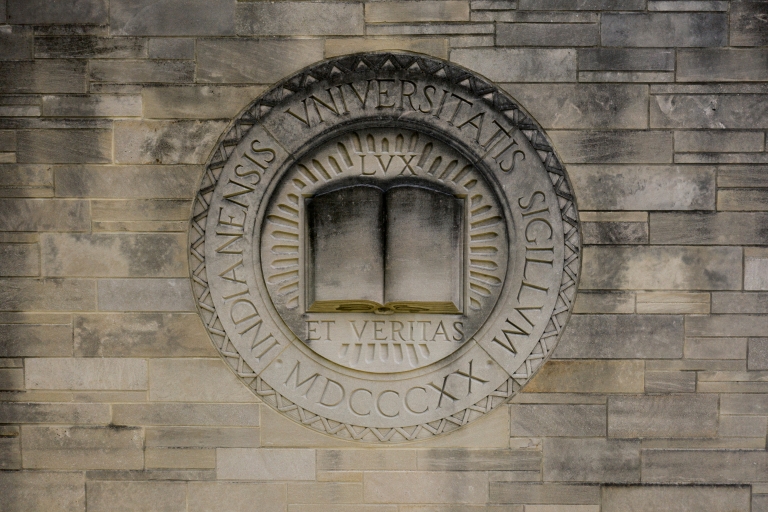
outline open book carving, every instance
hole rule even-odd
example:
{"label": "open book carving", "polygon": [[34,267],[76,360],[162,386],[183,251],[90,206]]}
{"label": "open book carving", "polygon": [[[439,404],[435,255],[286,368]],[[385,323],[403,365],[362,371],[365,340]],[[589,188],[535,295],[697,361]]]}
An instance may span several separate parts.
{"label": "open book carving", "polygon": [[397,184],[387,188],[371,184],[356,184],[315,195],[307,203],[309,246],[307,272],[307,296],[308,312],[371,312],[384,313],[399,312],[459,314],[462,306],[463,230],[463,199],[427,186]]}

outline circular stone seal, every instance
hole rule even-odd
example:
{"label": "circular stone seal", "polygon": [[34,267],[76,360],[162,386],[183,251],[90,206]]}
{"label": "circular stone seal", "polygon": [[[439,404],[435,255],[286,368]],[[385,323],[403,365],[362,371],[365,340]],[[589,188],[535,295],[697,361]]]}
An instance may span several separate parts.
{"label": "circular stone seal", "polygon": [[572,309],[580,265],[578,214],[567,175],[541,128],[516,102],[485,79],[447,62],[407,53],[367,53],[336,58],[316,64],[279,83],[246,108],[221,139],[209,162],[194,204],[190,233],[190,270],[199,311],[217,349],[241,379],[266,403],[310,428],[342,438],[370,442],[396,442],[426,438],[458,428],[510,399],[552,353]]}

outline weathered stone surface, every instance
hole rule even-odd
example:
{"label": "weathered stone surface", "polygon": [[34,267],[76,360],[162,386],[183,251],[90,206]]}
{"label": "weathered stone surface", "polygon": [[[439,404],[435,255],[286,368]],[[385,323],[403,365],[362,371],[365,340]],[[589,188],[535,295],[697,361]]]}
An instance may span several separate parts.
{"label": "weathered stone surface", "polygon": [[637,294],[637,305],[636,309],[638,314],[684,314],[689,313],[708,314],[710,311],[710,293],[682,292],[642,292]]}
{"label": "weathered stone surface", "polygon": [[[293,41],[275,40],[201,39],[196,44],[197,62],[197,78],[199,82],[222,83],[254,83],[269,84],[278,80],[289,74],[323,58],[323,42],[319,40],[297,40]],[[253,55],[260,55],[264,58],[253,59]]]}
{"label": "weathered stone surface", "polygon": [[[548,437],[552,436],[573,437],[583,436],[587,437],[604,436],[606,432],[606,418],[605,407],[600,405],[534,404],[511,404],[511,436],[516,437]],[[562,420],[567,417],[567,421]]]}
{"label": "weathered stone surface", "polygon": [[[325,57],[334,57],[354,52],[390,50],[402,50],[426,54],[445,59],[448,59],[448,39],[436,37],[388,38],[349,37],[347,38],[329,38],[325,40]],[[458,46],[451,43],[451,47]]]}
{"label": "weathered stone surface", "polygon": [[190,482],[188,486],[188,512],[220,512],[225,506],[228,511],[248,510],[258,503],[259,512],[284,512],[286,504],[285,484],[271,483],[223,482]]}
{"label": "weathered stone surface", "polygon": [[555,357],[566,359],[579,358],[647,359],[682,358],[684,337],[682,316],[663,315],[606,315],[572,315],[562,339],[555,351]]}
{"label": "weathered stone surface", "polygon": [[192,404],[188,403],[180,404],[169,403],[165,404],[113,404],[113,424],[118,425],[173,425],[196,426],[235,426],[252,427],[259,426],[259,407],[255,404]]}
{"label": "weathered stone surface", "polygon": [[488,484],[484,473],[466,472],[436,472],[369,472],[365,474],[364,487],[364,497],[366,502],[373,503],[444,503],[448,504],[467,503],[486,503],[488,499]]}
{"label": "weathered stone surface", "polygon": [[546,438],[544,442],[543,477],[544,481],[571,481],[616,483],[640,481],[640,442],[609,439],[584,439]]}
{"label": "weathered stone surface", "polygon": [[604,14],[601,21],[601,43],[606,46],[667,47],[702,47],[725,46],[727,42],[727,15],[723,13],[660,13],[638,14]]}
{"label": "weathered stone surface", "polygon": [[45,311],[69,311],[95,308],[96,302],[96,282],[88,279],[52,279],[36,280],[26,279],[0,278],[0,311],[22,311],[26,310]]}
{"label": "weathered stone surface", "polygon": [[349,449],[347,450],[318,450],[317,455],[317,471],[358,471],[381,470],[417,470],[417,453],[413,450],[394,450],[378,451]]}
{"label": "weathered stone surface", "polygon": [[191,469],[215,469],[216,464],[215,459],[215,450],[211,449],[187,448],[148,448],[145,449],[145,468],[166,469],[186,468]]}
{"label": "weathered stone surface", "polygon": [[76,60],[39,60],[26,62],[0,62],[0,89],[7,93],[86,93],[86,69],[84,61]]}
{"label": "weathered stone surface", "polygon": [[748,360],[747,362],[749,370],[768,370],[768,338],[750,338],[748,348]]}
{"label": "weathered stone surface", "polygon": [[14,368],[12,369],[0,369],[0,390],[24,390],[24,379],[23,370],[19,368],[19,369]]}
{"label": "weathered stone surface", "polygon": [[556,484],[548,483],[543,484],[535,483],[490,482],[490,503],[516,503],[535,504],[565,504],[572,505],[595,504],[600,503],[600,486],[590,485]]}
{"label": "weathered stone surface", "polygon": [[393,23],[436,22],[469,21],[469,2],[465,0],[453,0],[441,1],[427,0],[417,4],[407,1],[398,1],[382,3],[369,3],[365,5],[365,23]]}
{"label": "weathered stone surface", "polygon": [[721,0],[648,0],[648,11],[665,11],[688,12],[724,12],[728,10],[728,2]]}
{"label": "weathered stone surface", "polygon": [[597,24],[564,24],[560,25],[549,23],[500,23],[497,27],[497,46],[565,46],[569,47],[580,46],[596,46],[599,42],[599,29]]}
{"label": "weathered stone surface", "polygon": [[768,187],[768,175],[765,171],[766,167],[758,165],[750,166],[723,166],[718,169],[718,186],[722,188],[755,187]]}
{"label": "weathered stone surface", "polygon": [[709,167],[687,166],[608,165],[573,165],[567,168],[579,201],[579,207],[588,210],[715,210],[716,172]]}
{"label": "weathered stone surface", "polygon": [[675,128],[702,129],[706,128],[723,129],[747,129],[768,128],[768,109],[766,109],[766,95],[758,94],[689,95],[681,94],[670,95],[662,94],[652,96],[650,103],[650,127],[655,128]]}
{"label": "weathered stone surface", "polygon": [[768,211],[768,190],[762,189],[728,189],[722,190],[718,190],[717,201],[717,209],[721,211]]}
{"label": "weathered stone surface", "polygon": [[619,82],[642,83],[655,83],[674,82],[674,73],[670,72],[654,71],[580,71],[577,79],[581,82]]}
{"label": "weathered stone surface", "polygon": [[91,201],[91,212],[93,221],[142,221],[165,220],[187,220],[191,209],[191,202],[184,200],[138,200],[97,200]]}
{"label": "weathered stone surface", "polygon": [[768,511],[768,494],[752,494],[751,512],[764,512]]}
{"label": "weathered stone surface", "polygon": [[195,40],[191,38],[162,38],[151,38],[148,42],[148,54],[149,58],[158,59],[194,59],[195,55]]}
{"label": "weathered stone surface", "polygon": [[144,117],[151,119],[216,119],[233,117],[255,99],[265,88],[258,86],[241,87],[221,86],[168,86],[164,87],[147,87],[142,89],[142,97],[144,108]]}
{"label": "weathered stone surface", "polygon": [[340,503],[363,503],[363,483],[332,482],[303,482],[301,483],[289,483],[287,487],[288,502],[298,504],[316,504],[327,503],[331,504]]}
{"label": "weathered stone surface", "polygon": [[682,512],[694,510],[705,512],[713,512],[727,510],[737,512],[746,512],[750,510],[750,496],[749,487],[711,487],[693,486],[689,487],[675,486],[609,486],[604,488],[602,507],[603,512]]}
{"label": "weathered stone surface", "polygon": [[643,457],[642,466],[643,482],[655,483],[725,483],[764,482],[768,481],[768,452],[764,450],[753,451],[685,450],[645,450]]}
{"label": "weathered stone surface", "polygon": [[362,35],[364,27],[363,5],[358,3],[319,2],[315,3],[286,1],[277,3],[245,2],[238,3],[236,10],[236,31],[238,35],[256,35],[260,36],[287,35]]}
{"label": "weathered stone surface", "polygon": [[61,389],[84,390],[140,390],[147,389],[147,362],[141,359],[113,358],[33,358],[27,360],[25,368],[25,380],[27,389]]}
{"label": "weathered stone surface", "polygon": [[89,76],[92,81],[101,82],[133,83],[152,82],[168,82],[172,83],[183,82],[193,82],[195,69],[194,63],[189,61],[171,60],[123,60],[113,59],[111,60],[95,60],[90,64]]}
{"label": "weathered stone surface", "polygon": [[68,356],[72,355],[72,337],[71,324],[47,325],[23,324],[0,324],[0,357],[43,357]]}
{"label": "weathered stone surface", "polygon": [[643,370],[644,366],[642,361],[555,361],[547,362],[536,375],[525,387],[526,392],[539,393],[643,393]]}
{"label": "weathered stone surface", "polygon": [[216,356],[216,352],[197,315],[185,314],[138,313],[140,314],[87,314],[79,315],[74,318],[74,338],[75,354],[79,357],[194,357]]}
{"label": "weathered stone surface", "polygon": [[315,451],[306,449],[275,449],[261,448],[257,449],[241,448],[222,448],[217,450],[217,479],[224,480],[315,480]]}
{"label": "weathered stone surface", "polygon": [[760,415],[764,416],[768,415],[768,397],[764,394],[723,394],[721,400],[721,414],[725,414]]}
{"label": "weathered stone surface", "polygon": [[471,68],[493,81],[504,82],[567,82],[576,81],[577,55],[575,50],[565,49],[456,49],[451,52],[451,60],[460,65]]}
{"label": "weathered stone surface", "polygon": [[721,245],[768,244],[768,233],[764,228],[768,219],[768,213],[716,212],[718,213],[650,213],[651,244]]}
{"label": "weathered stone surface", "polygon": [[6,277],[39,276],[39,246],[36,244],[0,244],[0,276]]}
{"label": "weathered stone surface", "polygon": [[[590,246],[583,248],[584,260],[580,286],[585,289],[594,289],[607,290],[614,289],[677,290],[733,290],[741,288],[742,275],[741,268],[731,263],[741,258],[741,249],[726,247],[615,247]],[[651,232],[653,242],[654,233],[652,225]],[[687,243],[679,239],[675,243]]]}
{"label": "weathered stone surface", "polygon": [[714,292],[712,295],[712,313],[730,313],[757,314],[768,313],[768,293],[750,292]]}
{"label": "weathered stone surface", "polygon": [[647,244],[649,236],[647,222],[584,222],[582,225],[582,242],[587,245],[591,244],[600,245],[635,244]]}
{"label": "weathered stone surface", "polygon": [[494,25],[489,23],[474,23],[470,24],[466,23],[459,24],[453,23],[421,23],[419,24],[368,24],[366,27],[366,35],[376,36],[401,35],[453,35],[458,36],[471,35],[495,34]]}
{"label": "weathered stone surface", "polygon": [[765,138],[763,133],[751,131],[725,131],[721,130],[705,131],[695,130],[697,131],[676,131],[674,136],[675,152],[754,152],[765,151]]}
{"label": "weathered stone surface", "polygon": [[71,423],[88,424],[107,424],[111,418],[108,404],[63,404],[41,403],[7,403],[0,403],[0,423],[50,423],[67,424]]}
{"label": "weathered stone surface", "polygon": [[518,5],[518,9],[535,10],[619,10],[626,11],[641,10],[645,9],[645,2],[641,0],[519,0]]}
{"label": "weathered stone surface", "polygon": [[186,482],[151,482],[147,481],[131,482],[109,481],[88,481],[87,485],[87,510],[97,512],[105,512],[143,510],[149,510],[167,512],[186,512]]}
{"label": "weathered stone surface", "polygon": [[503,87],[507,92],[520,102],[545,129],[558,129],[645,128],[647,124],[647,108],[648,104],[647,87],[640,85],[596,84],[545,84],[527,85],[511,84]]}
{"label": "weathered stone surface", "polygon": [[718,437],[746,437],[759,438],[763,437],[768,427],[768,418],[751,416],[742,416],[722,415],[719,420]]}
{"label": "weathered stone surface", "polygon": [[747,355],[747,338],[687,338],[685,344],[684,353],[684,357],[692,359],[745,359]]}
{"label": "weathered stone surface", "polygon": [[42,234],[41,239],[42,266],[44,276],[147,277],[181,277],[187,274],[184,247],[187,238],[177,234]]}
{"label": "weathered stone surface", "polygon": [[3,496],[3,510],[9,512],[25,512],[31,510],[44,510],[48,512],[85,512],[85,487],[84,476],[82,472],[67,472],[59,471],[53,472],[31,471],[22,472],[10,471],[1,471],[0,476],[0,490]]}
{"label": "weathered stone surface", "polygon": [[150,387],[149,398],[154,401],[223,402],[253,402],[257,400],[254,394],[239,380],[225,363],[218,359],[156,359],[150,361],[149,371]]}
{"label": "weathered stone surface", "polygon": [[[195,307],[187,279],[100,279],[97,284],[99,310],[104,311],[194,311]],[[198,326],[190,326],[189,329],[196,329]]]}
{"label": "weathered stone surface", "polygon": [[0,60],[33,60],[33,33],[30,27],[7,25],[0,27]]}
{"label": "weathered stone surface", "polygon": [[44,96],[42,103],[43,115],[61,117],[67,116],[78,117],[142,117],[142,98],[137,95],[92,95],[90,96]]}
{"label": "weathered stone surface", "polygon": [[671,371],[667,372],[661,371],[646,371],[645,376],[645,393],[692,393],[696,391],[696,373],[691,371]]}
{"label": "weathered stone surface", "polygon": [[699,50],[683,50],[678,53],[678,60],[677,81],[684,82],[718,81],[723,82],[736,81],[740,82],[749,81],[765,81],[768,77],[768,65],[766,61],[768,57],[768,50],[754,49],[703,49]]}
{"label": "weathered stone surface", "polygon": [[109,9],[107,0],[75,0],[65,4],[40,0],[7,0],[7,15],[11,23],[18,24],[67,24],[71,23],[82,24],[106,24]]}
{"label": "weathered stone surface", "polygon": [[72,35],[74,36],[43,36],[35,38],[34,57],[39,58],[147,58],[147,45],[146,40],[138,38],[109,38],[105,37]]}
{"label": "weathered stone surface", "polygon": [[512,451],[500,450],[448,449],[420,451],[418,455],[418,469],[424,471],[510,471],[514,470],[527,471],[535,471],[539,469],[541,462],[540,453],[527,450]]}
{"label": "weathered stone surface", "polygon": [[746,336],[763,336],[768,330],[768,317],[757,315],[714,315],[708,316],[701,315],[687,316],[686,323],[686,336],[731,336],[739,337]]}
{"label": "weathered stone surface", "polygon": [[635,298],[634,294],[625,292],[595,292],[583,291],[578,294],[573,312],[575,314],[601,313],[630,314],[634,313],[635,307]]}
{"label": "weathered stone surface", "polygon": [[[22,468],[21,460],[20,441],[18,437],[0,437],[0,470],[17,470]],[[0,489],[3,489],[1,478],[0,480]]]}
{"label": "weathered stone surface", "polygon": [[25,468],[40,469],[142,469],[144,464],[143,449],[143,431],[137,428],[89,427],[62,427],[22,426],[22,460]]}
{"label": "weathered stone surface", "polygon": [[114,134],[115,163],[146,164],[200,164],[208,157],[213,145],[217,140],[228,122],[222,121],[182,121],[119,121],[115,123]]}
{"label": "weathered stone surface", "polygon": [[[141,166],[60,166],[55,169],[56,192],[58,196],[64,197],[139,198],[174,198],[189,199],[197,186],[201,172],[201,166],[182,165],[178,166],[154,165],[143,165]],[[0,200],[0,204],[6,201],[20,201],[16,204],[28,204],[20,202],[25,201],[32,205],[49,205],[52,201],[26,200]],[[86,218],[89,225],[91,218]]]}
{"label": "weathered stone surface", "polygon": [[22,130],[17,133],[17,145],[16,160],[20,163],[109,163],[112,159],[112,131],[99,129],[51,130]]}
{"label": "weathered stone surface", "polygon": [[145,447],[190,448],[255,448],[260,446],[259,432],[258,428],[182,427],[151,427],[145,429]]}
{"label": "weathered stone surface", "polygon": [[673,156],[673,137],[672,132],[662,131],[639,131],[624,130],[620,131],[548,131],[549,135],[552,139],[555,147],[565,163],[671,163]]}
{"label": "weathered stone surface", "polygon": [[162,36],[199,35],[234,35],[235,0],[223,0],[213,3],[202,0],[168,0],[159,3],[151,0],[110,0],[109,19],[111,35],[158,35]]}
{"label": "weathered stone surface", "polygon": [[733,46],[761,46],[768,45],[768,23],[764,17],[765,11],[765,7],[761,1],[744,1],[742,2],[732,2],[730,12],[730,44]]}
{"label": "weathered stone surface", "polygon": [[591,48],[579,50],[579,69],[585,71],[673,71],[675,67],[675,54],[672,50],[666,49],[605,48]]}
{"label": "weathered stone surface", "polygon": [[653,437],[668,438],[713,437],[717,435],[718,417],[718,397],[714,395],[666,395],[668,396],[608,397],[608,437],[641,438]]}
{"label": "weathered stone surface", "polygon": [[744,249],[744,290],[768,290],[768,248],[748,247]]}

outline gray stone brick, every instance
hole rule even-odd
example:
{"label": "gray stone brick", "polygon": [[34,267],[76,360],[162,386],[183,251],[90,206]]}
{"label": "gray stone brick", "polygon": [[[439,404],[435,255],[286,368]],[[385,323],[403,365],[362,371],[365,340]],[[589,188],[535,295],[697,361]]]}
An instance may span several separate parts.
{"label": "gray stone brick", "polygon": [[684,128],[703,129],[707,128],[724,129],[751,129],[768,128],[768,111],[765,107],[768,100],[768,96],[759,94],[726,95],[677,95],[655,95],[651,97],[650,106],[650,127],[655,128]]}
{"label": "gray stone brick", "polygon": [[752,451],[745,450],[735,451],[705,450],[645,450],[643,456],[642,467],[643,481],[651,483],[732,483],[741,484],[745,482],[768,482],[768,450]]}
{"label": "gray stone brick", "polygon": [[148,56],[152,59],[195,59],[195,39],[191,38],[182,38],[174,37],[172,38],[150,38],[148,42]]}
{"label": "gray stone brick", "polygon": [[645,9],[646,4],[645,0],[519,0],[518,8],[522,10],[587,10],[591,11],[604,10],[617,10],[626,11],[641,10]]}
{"label": "gray stone brick", "polygon": [[413,450],[393,450],[379,451],[347,449],[341,450],[318,450],[317,455],[317,471],[346,471],[393,470],[417,470],[417,452]]}
{"label": "gray stone brick", "polygon": [[4,25],[0,27],[0,60],[6,60],[10,61],[21,60],[33,60],[33,33],[31,27]]}
{"label": "gray stone brick", "polygon": [[418,451],[418,469],[422,471],[510,471],[514,470],[531,471],[536,471],[540,468],[541,460],[541,453],[528,450],[510,451],[493,449],[483,450],[459,448],[455,449],[439,449]]}
{"label": "gray stone brick", "polygon": [[746,415],[759,415],[764,416],[768,415],[768,395],[762,394],[723,394],[721,398],[721,414]]}
{"label": "gray stone brick", "polygon": [[362,503],[363,491],[363,484],[356,482],[307,482],[295,483],[289,482],[287,488],[288,502],[292,504],[327,504],[348,503]]}
{"label": "gray stone brick", "polygon": [[107,59],[103,60],[95,60],[90,63],[90,79],[97,82],[136,83],[159,83],[168,82],[173,83],[194,81],[195,66],[192,61],[169,60],[132,60]]}
{"label": "gray stone brick", "polygon": [[0,324],[0,357],[59,357],[72,355],[72,329],[70,323],[58,325],[12,324]]}
{"label": "gray stone brick", "polygon": [[748,348],[748,357],[747,362],[749,370],[768,370],[768,338],[750,338]]}
{"label": "gray stone brick", "polygon": [[768,512],[768,494],[752,494],[751,512]]}
{"label": "gray stone brick", "polygon": [[582,243],[587,244],[603,245],[632,244],[647,244],[649,239],[648,226],[647,222],[583,222],[581,226],[582,232]]}
{"label": "gray stone brick", "polygon": [[52,37],[44,36],[35,38],[35,58],[147,58],[147,45],[146,40],[139,38],[118,37],[114,38],[91,36],[81,36],[58,36]]}
{"label": "gray stone brick", "polygon": [[571,49],[508,49],[504,48],[484,49],[473,49],[456,49],[451,52],[451,60],[456,63],[473,69],[491,80],[501,82],[576,82],[577,58],[576,51]]}
{"label": "gray stone brick", "polygon": [[213,146],[227,125],[228,121],[116,121],[114,131],[115,163],[148,164],[201,164],[207,159]]}
{"label": "gray stone brick", "polygon": [[768,190],[762,189],[738,189],[734,190],[719,190],[717,197],[717,209],[721,211],[768,211]]}
{"label": "gray stone brick", "polygon": [[138,314],[87,314],[74,316],[74,337],[75,355],[79,357],[176,357],[215,356],[216,352],[196,314],[170,314],[140,313]]}
{"label": "gray stone brick", "polygon": [[0,404],[0,423],[44,423],[67,424],[107,424],[110,420],[109,404],[75,403],[58,404],[54,403],[41,403],[5,402]]}
{"label": "gray stone brick", "polygon": [[577,79],[581,82],[619,82],[642,83],[653,83],[674,82],[674,72],[646,71],[580,71]]}
{"label": "gray stone brick", "polygon": [[7,94],[20,93],[86,93],[86,62],[79,60],[39,60],[27,62],[0,62],[0,90]]}
{"label": "gray stone brick", "polygon": [[765,150],[765,136],[764,132],[744,131],[725,131],[721,130],[705,131],[695,130],[697,131],[676,131],[674,135],[675,147],[675,152],[760,152]]}
{"label": "gray stone brick", "polygon": [[599,44],[599,29],[597,24],[564,24],[542,23],[499,23],[497,27],[497,46],[565,46],[569,47],[580,46],[594,46]]}
{"label": "gray stone brick", "polygon": [[579,61],[579,69],[583,71],[675,71],[675,51],[670,49],[645,49],[623,48],[590,48],[588,49],[580,49],[578,53]]}
{"label": "gray stone brick", "polygon": [[431,35],[469,35],[474,34],[479,35],[496,33],[495,32],[493,23],[463,23],[459,24],[455,23],[421,23],[419,24],[369,24],[366,28],[366,35],[373,36],[411,35],[413,36],[420,35],[424,36]]}
{"label": "gray stone brick", "polygon": [[112,131],[99,129],[77,129],[73,130],[55,129],[40,129],[38,130],[21,130],[17,132],[17,144],[16,161],[22,163],[110,163],[112,156]]}
{"label": "gray stone brick", "polygon": [[635,309],[635,298],[634,294],[625,292],[600,292],[580,291],[577,295],[573,311],[574,314],[597,313],[632,314]]}
{"label": "gray stone brick", "polygon": [[752,336],[759,337],[764,335],[768,330],[768,317],[757,315],[718,315],[702,316],[696,315],[686,317],[686,336],[722,336],[735,337]]}
{"label": "gray stone brick", "polygon": [[[323,58],[323,41],[318,39],[296,40],[284,40],[210,39],[202,39],[197,41],[197,78],[198,82],[221,83],[253,83],[270,84]],[[253,59],[253,55],[269,55],[270,59]]]}
{"label": "gray stone brick", "polygon": [[224,480],[315,480],[315,451],[306,449],[275,449],[261,448],[257,449],[243,448],[222,448],[217,451],[217,478]]}
{"label": "gray stone brick", "polygon": [[44,510],[48,512],[85,512],[85,487],[84,476],[82,472],[66,472],[60,471],[52,472],[30,471],[21,472],[11,471],[1,471],[0,476],[0,491],[3,496],[3,510],[9,512],[26,512],[32,510]]}
{"label": "gray stone brick", "polygon": [[768,213],[717,212],[717,213],[650,213],[651,244],[723,245],[735,245],[768,244],[768,233],[764,228],[768,219]]}
{"label": "gray stone brick", "polygon": [[648,7],[648,11],[665,11],[688,12],[723,12],[728,11],[728,0],[649,0]]}
{"label": "gray stone brick", "polygon": [[644,361],[609,361],[602,360],[580,361],[567,361],[551,360],[545,364],[526,386],[525,391],[532,393],[642,393],[644,388],[643,383]]}
{"label": "gray stone brick", "polygon": [[91,201],[92,220],[97,221],[117,221],[183,220],[188,218],[191,207],[191,201],[183,200],[95,200]]}
{"label": "gray stone brick", "polygon": [[[18,437],[0,437],[0,470],[17,470],[21,469],[21,458],[20,441]],[[0,484],[0,489],[4,490],[1,482]],[[4,497],[7,496],[4,492]]]}
{"label": "gray stone brick", "polygon": [[761,46],[768,45],[768,23],[765,18],[765,6],[763,2],[757,1],[742,1],[731,3],[730,16],[730,46]]}
{"label": "gray stone brick", "polygon": [[42,234],[41,245],[43,275],[50,276],[142,277],[181,277],[187,275],[186,249],[186,236],[178,234]]}
{"label": "gray stone brick", "polygon": [[181,426],[252,427],[259,427],[259,406],[255,404],[227,404],[155,403],[153,404],[116,404],[112,405],[113,415],[113,424],[118,425],[140,425],[144,426],[155,425]]}
{"label": "gray stone brick", "polygon": [[553,130],[548,132],[553,142],[554,146],[565,163],[641,163],[645,164],[660,163],[671,163],[673,158],[673,133],[668,131],[640,131],[632,130],[610,131],[557,131]]}
{"label": "gray stone brick", "polygon": [[581,289],[592,289],[607,290],[615,289],[642,290],[736,290],[741,288],[742,276],[741,267],[732,263],[741,259],[741,249],[726,247],[647,247],[641,246],[623,247],[591,246],[583,249],[584,258],[580,285]]}
{"label": "gray stone brick", "polygon": [[682,316],[664,315],[573,315],[557,348],[554,357],[564,359],[582,358],[591,359],[597,358],[628,359],[651,359],[682,358],[684,337]]}
{"label": "gray stone brick", "polygon": [[657,292],[639,292],[637,295],[637,313],[658,314],[706,314],[710,313],[710,293],[688,292],[677,292],[659,291]]}
{"label": "gray stone brick", "polygon": [[193,448],[260,447],[260,442],[258,428],[178,427],[145,428],[145,443],[146,447]]}
{"label": "gray stone brick", "polygon": [[0,311],[22,311],[26,310],[41,311],[62,311],[93,310],[96,306],[96,282],[89,279],[48,279],[40,280],[5,278],[0,278]]}
{"label": "gray stone brick", "polygon": [[768,173],[765,172],[767,168],[763,166],[755,165],[750,166],[722,166],[718,168],[718,187],[723,188],[756,187],[768,187]]}
{"label": "gray stone brick", "polygon": [[516,9],[518,4],[517,0],[471,0],[470,4],[471,10],[509,10]]}
{"label": "gray stone brick", "polygon": [[25,468],[38,469],[142,469],[144,465],[142,428],[88,427],[49,427],[24,425],[22,429],[22,460]]}
{"label": "gray stone brick", "polygon": [[511,404],[511,436],[516,437],[595,437],[606,436],[606,416],[605,407],[601,405],[541,404]]}
{"label": "gray stone brick", "polygon": [[640,442],[609,439],[584,439],[546,438],[544,442],[543,477],[545,482],[554,481],[593,482],[609,483],[640,482]]}
{"label": "gray stone brick", "polygon": [[209,481],[215,479],[215,471],[210,469],[146,469],[142,470],[90,470],[86,471],[86,480],[91,481],[171,481],[175,480],[180,481]]}
{"label": "gray stone brick", "polygon": [[[15,131],[8,130],[0,131],[0,151],[4,151],[15,152],[16,148],[16,135]],[[24,167],[20,168],[24,170]]]}
{"label": "gray stone brick", "polygon": [[608,397],[608,436],[622,438],[668,438],[713,437],[717,436],[718,416],[718,397],[714,395],[667,395],[665,396],[634,396]]}
{"label": "gray stone brick", "polygon": [[25,383],[27,389],[97,390],[144,390],[148,388],[147,375],[147,361],[142,359],[116,358],[52,358],[31,358],[26,361],[25,368]]}
{"label": "gray stone brick", "polygon": [[407,1],[394,1],[378,3],[366,3],[365,8],[365,23],[397,23],[434,22],[469,21],[469,2],[465,0],[448,0],[444,1],[426,0],[418,3]]}
{"label": "gray stone brick", "polygon": [[505,90],[518,100],[545,129],[571,129],[646,128],[648,121],[648,95],[647,86],[639,85],[593,84],[537,84],[521,85],[511,84],[503,86]]}
{"label": "gray stone brick", "polygon": [[685,343],[684,352],[684,357],[690,359],[746,359],[747,355],[747,338],[688,338]]}
{"label": "gray stone brick", "polygon": [[217,119],[233,117],[242,110],[264,91],[264,87],[258,86],[243,87],[223,86],[172,86],[170,87],[147,87],[142,89],[142,97],[144,109],[144,118],[153,119]]}
{"label": "gray stone brick", "polygon": [[0,276],[6,277],[39,276],[39,246],[36,244],[0,244]]}
{"label": "gray stone brick", "polygon": [[42,111],[44,116],[65,117],[142,117],[142,97],[137,95],[91,95],[87,96],[42,96]]}
{"label": "gray stone brick", "polygon": [[736,487],[670,486],[606,486],[603,492],[602,511],[609,512],[685,512],[694,510],[702,512],[716,512],[726,510],[737,512],[749,512],[750,491],[748,486]]}
{"label": "gray stone brick", "polygon": [[763,314],[768,313],[768,293],[750,292],[716,292],[712,294],[712,313],[731,313],[754,314]]}
{"label": "gray stone brick", "polygon": [[[188,279],[100,279],[98,283],[98,302],[100,311],[195,311],[195,306],[189,284]],[[196,323],[192,328],[197,329]],[[150,315],[142,318],[151,318]]]}
{"label": "gray stone brick", "polygon": [[[286,493],[284,484],[280,483],[223,482],[190,482],[188,486],[188,512],[210,512],[218,510],[225,504],[233,510],[247,510],[258,503],[259,512],[284,512],[286,504]],[[361,512],[366,512],[365,508],[360,508]],[[335,505],[339,508],[344,505]]]}
{"label": "gray stone brick", "polygon": [[[403,50],[435,56],[447,60],[448,56],[449,40],[443,37],[395,37],[379,38],[357,37],[347,37],[343,38],[329,38],[325,40],[325,57],[333,57],[355,52],[393,50]],[[450,47],[475,46],[471,44],[463,44],[458,41],[451,41]],[[488,44],[479,44],[478,46],[488,46]]]}
{"label": "gray stone brick", "polygon": [[[600,486],[591,485],[523,483],[505,482],[490,482],[490,503],[556,504],[579,505],[600,504]],[[577,507],[571,510],[581,510]],[[555,507],[555,511],[560,510]]]}
{"label": "gray stone brick", "polygon": [[151,510],[161,512],[186,512],[186,482],[157,482],[145,481],[131,482],[109,481],[90,481],[86,483],[87,491],[87,509],[92,512],[112,512],[116,510]]}
{"label": "gray stone brick", "polygon": [[286,1],[276,3],[254,2],[239,2],[236,8],[236,31],[238,35],[254,35],[261,36],[284,35],[322,36],[331,35],[362,35],[364,31],[363,5],[359,3],[316,2],[301,2]]}
{"label": "gray stone brick", "polygon": [[8,21],[15,24],[87,24],[106,25],[108,17],[108,0],[74,0],[67,2],[52,2],[45,0],[7,0],[7,11]]}
{"label": "gray stone brick", "polygon": [[[60,166],[55,168],[56,195],[60,197],[89,197],[126,199],[133,198],[169,198],[190,199],[197,189],[203,166],[180,165],[176,166],[164,165],[146,165],[132,166]],[[0,207],[4,201],[42,201],[40,200],[0,200]],[[82,230],[86,230],[90,225],[90,218],[86,216],[87,224]],[[49,200],[38,203],[42,205],[51,204]],[[87,206],[83,215],[88,215]]]}
{"label": "gray stone brick", "polygon": [[668,47],[706,47],[725,46],[727,42],[727,13],[661,13],[633,14],[603,14],[601,21],[601,42],[605,46]]}
{"label": "gray stone brick", "polygon": [[762,417],[748,416],[721,415],[718,431],[719,437],[740,437],[763,438],[768,430],[768,418]]}
{"label": "gray stone brick", "polygon": [[696,373],[691,371],[674,371],[666,372],[646,371],[645,376],[645,393],[692,393],[696,391]]}
{"label": "gray stone brick", "polygon": [[150,388],[149,397],[151,401],[194,402],[257,402],[256,396],[241,382],[224,362],[219,359],[163,359],[150,359]]}
{"label": "gray stone brick", "polygon": [[366,503],[438,503],[449,504],[472,503],[486,503],[488,499],[488,481],[484,473],[476,472],[435,472],[369,472],[365,474],[364,489],[364,498]]}
{"label": "gray stone brick", "polygon": [[109,18],[110,30],[113,35],[143,35],[176,36],[234,35],[235,0],[218,0],[214,2],[203,0],[168,0],[161,2],[150,0],[110,0]]}
{"label": "gray stone brick", "polygon": [[[682,50],[678,52],[678,58],[677,81],[684,82],[719,81],[723,82],[736,81],[740,82],[749,81],[765,81],[768,77],[768,50],[760,49],[701,49],[699,50]],[[743,2],[735,2],[739,4]]]}

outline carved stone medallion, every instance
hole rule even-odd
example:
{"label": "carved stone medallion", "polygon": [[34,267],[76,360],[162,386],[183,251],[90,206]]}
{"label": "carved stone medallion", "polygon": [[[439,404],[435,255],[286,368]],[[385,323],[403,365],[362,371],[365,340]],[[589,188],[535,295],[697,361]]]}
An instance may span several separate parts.
{"label": "carved stone medallion", "polygon": [[580,258],[578,216],[567,175],[541,128],[510,97],[474,73],[437,59],[402,53],[367,53],[326,60],[279,83],[248,107],[231,125],[211,157],[195,202],[190,234],[190,269],[199,311],[218,350],[239,376],[265,402],[300,423],[330,435],[369,442],[393,442],[420,439],[457,429],[511,398],[551,354],[569,316],[577,286]]}

